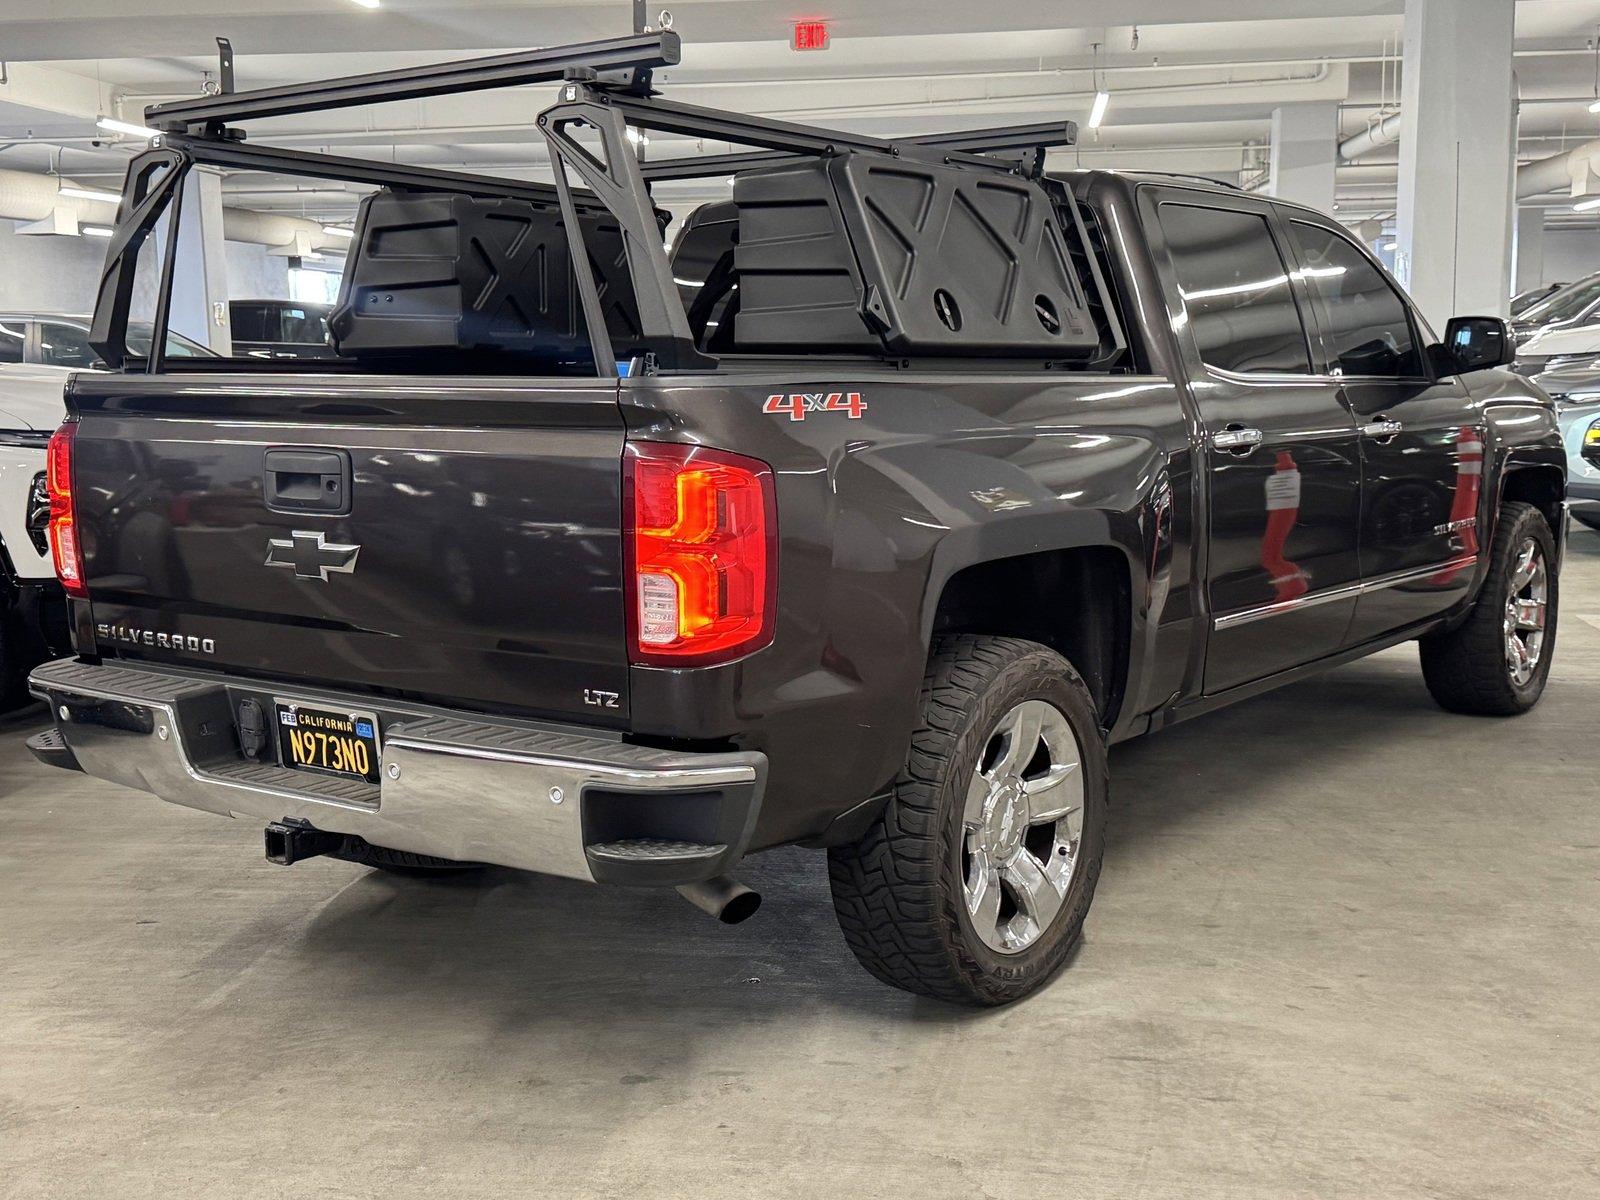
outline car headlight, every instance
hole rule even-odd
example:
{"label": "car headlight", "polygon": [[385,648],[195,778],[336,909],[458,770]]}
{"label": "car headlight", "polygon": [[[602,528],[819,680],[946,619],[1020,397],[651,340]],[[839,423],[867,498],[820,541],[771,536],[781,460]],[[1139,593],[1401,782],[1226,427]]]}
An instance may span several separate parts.
{"label": "car headlight", "polygon": [[1586,429],[1580,451],[1581,458],[1592,468],[1600,467],[1600,418],[1596,418]]}

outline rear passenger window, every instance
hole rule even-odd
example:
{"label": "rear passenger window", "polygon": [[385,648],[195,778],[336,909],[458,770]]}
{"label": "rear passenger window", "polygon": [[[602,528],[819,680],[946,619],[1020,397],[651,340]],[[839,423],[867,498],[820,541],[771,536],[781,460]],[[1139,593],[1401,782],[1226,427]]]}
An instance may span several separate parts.
{"label": "rear passenger window", "polygon": [[1377,268],[1348,240],[1324,226],[1297,221],[1291,223],[1304,263],[1304,271],[1331,362],[1347,376],[1395,378],[1425,375],[1406,306]]}
{"label": "rear passenger window", "polygon": [[1159,207],[1159,219],[1184,300],[1186,316],[1204,362],[1215,368],[1238,373],[1310,373],[1310,358],[1304,328],[1290,285],[1288,270],[1264,216],[1258,214],[1163,202]]}
{"label": "rear passenger window", "polygon": [[0,320],[0,363],[23,363],[26,337],[26,326],[24,322]]}

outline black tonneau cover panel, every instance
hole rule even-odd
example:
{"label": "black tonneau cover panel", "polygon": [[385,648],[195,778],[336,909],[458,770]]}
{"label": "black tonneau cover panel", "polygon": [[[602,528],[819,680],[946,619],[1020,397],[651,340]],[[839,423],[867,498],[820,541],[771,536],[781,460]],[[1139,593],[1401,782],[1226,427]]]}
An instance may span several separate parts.
{"label": "black tonneau cover panel", "polygon": [[739,217],[737,271],[741,295],[736,338],[740,349],[877,352],[898,354],[1023,355],[1069,360],[1089,358],[1099,347],[1100,335],[1073,267],[1055,206],[1038,182],[1018,176],[853,152],[737,176],[733,194]]}
{"label": "black tonneau cover panel", "polygon": [[[471,369],[483,370],[482,354],[517,356],[531,369],[588,361],[591,352],[560,209],[516,199],[476,197],[453,193],[398,192],[385,189],[363,199],[337,303],[328,321],[336,351],[346,358],[472,356]],[[608,215],[580,216],[614,345],[627,347],[639,338],[639,320],[619,227]]]}

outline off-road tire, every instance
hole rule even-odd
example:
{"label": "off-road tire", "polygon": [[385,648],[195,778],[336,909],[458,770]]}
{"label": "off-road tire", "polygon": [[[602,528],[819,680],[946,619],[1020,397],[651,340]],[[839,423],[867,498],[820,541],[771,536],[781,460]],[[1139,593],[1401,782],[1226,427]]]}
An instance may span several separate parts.
{"label": "off-road tire", "polygon": [[400,875],[419,877],[438,877],[461,874],[482,870],[485,864],[465,862],[396,850],[371,844],[359,838],[350,837],[342,850],[335,852],[333,856],[343,860]]}
{"label": "off-road tire", "polygon": [[[1107,794],[1106,753],[1093,699],[1076,671],[1064,658],[1040,644],[1012,638],[961,635],[935,642],[921,690],[920,714],[906,764],[881,815],[860,840],[830,849],[830,881],[837,916],[847,943],[863,966],[881,981],[921,995],[964,1005],[991,1006],[1017,1001],[1043,985],[1063,965],[1079,939],[1102,864]],[[1038,940],[1022,952],[1001,954],[984,945],[972,927],[962,894],[962,808],[966,789],[998,721],[1016,705],[1029,698],[1047,701],[1066,715],[1078,740],[1084,780],[1084,820],[1078,862],[1060,911]]]}
{"label": "off-road tire", "polygon": [[[1425,682],[1434,699],[1445,709],[1463,714],[1509,716],[1529,711],[1542,695],[1554,653],[1559,600],[1559,578],[1554,538],[1547,522],[1538,509],[1524,502],[1506,502],[1500,509],[1487,576],[1466,620],[1453,628],[1418,639]],[[1519,685],[1513,677],[1506,658],[1505,613],[1517,553],[1531,535],[1544,555],[1548,580],[1544,639],[1537,666],[1527,684]]]}

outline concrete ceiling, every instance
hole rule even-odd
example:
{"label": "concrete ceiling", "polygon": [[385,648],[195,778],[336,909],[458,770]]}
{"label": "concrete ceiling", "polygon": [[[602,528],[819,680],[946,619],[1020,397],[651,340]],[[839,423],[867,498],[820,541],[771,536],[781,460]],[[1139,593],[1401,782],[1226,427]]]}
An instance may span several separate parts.
{"label": "concrete ceiling", "polygon": [[[1099,77],[1114,95],[1104,129],[1054,157],[1058,162],[1199,172],[1237,181],[1259,176],[1273,106],[1300,100],[1337,100],[1344,133],[1355,133],[1396,98],[1402,0],[1026,0],[832,0],[824,6],[780,0],[688,0],[670,7],[686,45],[683,65],[657,76],[674,99],[890,134],[1069,117],[1084,121]],[[236,49],[238,86],[248,88],[625,33],[631,18],[626,0],[384,0],[376,11],[339,0],[0,0],[0,168],[56,172],[102,187],[114,182],[139,140],[105,142],[93,126],[100,113],[138,121],[146,103],[199,94],[215,64],[214,37],[228,35]],[[521,89],[264,122],[250,131],[255,140],[417,163],[547,178],[544,144],[530,132],[530,117],[550,100],[549,89]],[[1516,0],[1521,156],[1531,160],[1600,135],[1600,117],[1586,111],[1597,90],[1593,39],[1600,24],[1600,0]],[[347,214],[350,196],[284,180],[237,174],[225,180],[231,203],[331,220]],[[1339,172],[1341,216],[1383,215],[1395,204],[1394,148],[1388,146]],[[834,44],[824,53],[795,53],[787,43],[792,20],[821,14],[830,17]],[[688,204],[717,193],[716,180],[663,190],[668,205]],[[656,139],[655,156],[728,148]],[[1600,215],[1579,217],[1552,198],[1564,218],[1600,223]]]}

